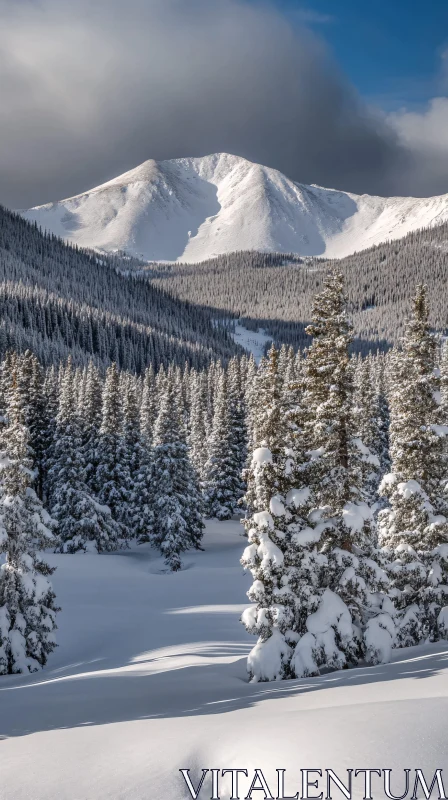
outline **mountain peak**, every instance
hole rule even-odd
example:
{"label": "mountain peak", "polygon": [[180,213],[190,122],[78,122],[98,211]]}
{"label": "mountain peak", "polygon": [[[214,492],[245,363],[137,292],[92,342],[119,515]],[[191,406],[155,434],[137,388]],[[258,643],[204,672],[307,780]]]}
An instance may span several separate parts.
{"label": "mountain peak", "polygon": [[161,161],[149,160],[105,183],[77,196],[28,210],[22,215],[70,242],[107,252],[122,251],[145,260],[185,261],[196,262],[224,253],[240,250],[291,252],[306,256],[341,257],[387,240],[400,238],[410,231],[448,220],[448,196],[429,198],[381,198],[296,183],[278,171],[229,153],[215,153],[202,157],[187,157]]}

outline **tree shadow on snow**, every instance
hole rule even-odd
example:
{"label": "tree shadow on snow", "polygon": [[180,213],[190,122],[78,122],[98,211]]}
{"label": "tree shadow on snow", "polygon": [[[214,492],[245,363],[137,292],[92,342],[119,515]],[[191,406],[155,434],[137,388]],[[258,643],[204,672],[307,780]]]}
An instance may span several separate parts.
{"label": "tree shadow on snow", "polygon": [[[365,686],[367,699],[370,685],[404,679],[421,680],[438,674],[448,667],[448,642],[394,652],[395,661],[389,664],[327,673],[317,678],[253,684],[246,682],[246,655],[252,643],[214,642],[169,647],[136,656],[120,667],[105,667],[101,659],[56,670],[48,670],[29,676],[0,679],[0,739],[43,731],[145,719],[178,718],[202,715],[222,714],[255,706],[273,699],[300,697],[326,689],[332,691],[330,705],[337,706],[343,721],[347,687]],[[360,704],[364,701],[364,695],[356,695],[359,699]]]}

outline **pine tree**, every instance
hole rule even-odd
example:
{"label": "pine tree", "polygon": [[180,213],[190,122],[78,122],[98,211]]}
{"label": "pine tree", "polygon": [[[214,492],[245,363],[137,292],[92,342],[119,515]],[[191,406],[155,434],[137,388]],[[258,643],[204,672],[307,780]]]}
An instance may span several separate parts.
{"label": "pine tree", "polygon": [[127,375],[122,387],[122,392],[124,396],[123,411],[123,429],[124,451],[125,460],[121,465],[129,479],[129,498],[127,502],[127,509],[128,525],[133,535],[141,542],[149,540],[152,528],[153,517],[150,498],[152,478],[151,457],[146,436],[142,436],[140,413],[137,395],[137,385],[133,376]]}
{"label": "pine tree", "polygon": [[59,385],[57,372],[54,367],[50,367],[45,374],[42,388],[44,404],[44,411],[41,423],[42,449],[43,453],[42,466],[42,498],[45,503],[49,503],[50,482],[48,478],[49,472],[53,466],[54,458],[55,431],[59,400]]}
{"label": "pine tree", "polygon": [[124,538],[130,538],[132,531],[130,527],[132,520],[130,504],[131,500],[131,482],[126,453],[126,445],[123,433],[123,411],[121,398],[119,373],[115,362],[107,370],[105,383],[103,391],[102,416],[98,448],[97,491],[100,503],[109,507],[113,518],[121,525]]}
{"label": "pine tree", "polygon": [[6,560],[0,570],[0,674],[34,671],[46,664],[48,657],[55,647],[56,614],[58,610],[49,578],[54,571],[37,553],[37,548],[49,547],[53,543],[52,522],[32,489],[33,476],[29,445],[29,433],[25,423],[25,410],[15,374],[7,407],[8,425],[4,433],[4,446],[0,511],[0,550],[6,554]]}
{"label": "pine tree", "polygon": [[153,367],[151,364],[145,372],[143,385],[142,400],[140,408],[140,429],[146,448],[149,449],[152,442],[154,424],[157,414],[157,391]]}
{"label": "pine tree", "polygon": [[249,542],[241,560],[242,565],[251,572],[254,581],[248,592],[248,597],[255,605],[244,612],[241,619],[247,630],[259,638],[248,659],[248,670],[251,680],[273,680],[289,677],[292,651],[288,639],[288,633],[294,626],[295,600],[287,584],[288,563],[287,559],[289,543],[288,526],[291,516],[286,510],[285,505],[290,485],[291,461],[285,447],[286,426],[282,424],[281,407],[281,385],[278,366],[278,351],[272,346],[267,360],[262,366],[257,378],[258,393],[253,395],[252,417],[255,422],[253,435],[256,445],[247,474],[248,487],[245,499],[247,514],[244,522]]}
{"label": "pine tree", "polygon": [[205,469],[204,493],[207,515],[222,520],[231,518],[239,500],[242,495],[240,443],[233,427],[228,392],[228,387],[226,371],[222,369],[219,375],[217,391],[215,399],[213,425],[208,444],[208,458]]}
{"label": "pine tree", "polygon": [[95,495],[97,488],[97,471],[99,464],[98,460],[99,434],[102,418],[102,382],[98,368],[90,361],[87,368],[84,394],[81,415],[82,439],[83,458],[85,474],[84,479],[90,493]]}
{"label": "pine tree", "polygon": [[389,507],[380,513],[380,542],[394,560],[390,568],[394,596],[401,613],[398,634],[399,643],[405,645],[414,644],[426,638],[436,640],[445,634],[444,627],[448,619],[446,611],[442,612],[448,592],[448,524],[446,518],[438,512],[443,504],[442,492],[445,467],[443,428],[440,428],[440,375],[435,367],[437,345],[428,323],[429,312],[425,287],[419,284],[414,300],[413,314],[406,328],[402,350],[396,350],[393,359],[393,378],[390,394],[391,416],[390,435],[392,470],[383,480],[381,490],[389,502]]}
{"label": "pine tree", "polygon": [[59,542],[57,549],[61,552],[72,553],[82,550],[101,553],[115,550],[122,546],[121,528],[112,518],[110,509],[102,504],[90,493],[85,481],[86,472],[83,456],[83,446],[77,406],[75,387],[76,375],[73,371],[69,362],[62,379],[58,414],[56,422],[56,438],[54,450],[54,463],[50,472],[52,507],[52,513],[58,522]]}
{"label": "pine tree", "polygon": [[252,352],[247,362],[245,378],[244,393],[245,413],[248,438],[248,454],[251,455],[255,446],[255,421],[254,417],[256,405],[256,393],[258,369]]}
{"label": "pine tree", "polygon": [[391,464],[390,460],[389,443],[390,413],[388,395],[388,371],[390,359],[384,356],[379,354],[376,360],[376,368],[375,385],[377,394],[378,416],[378,441],[377,450],[380,463],[380,472],[383,476],[389,472]]}
{"label": "pine tree", "polygon": [[354,448],[350,412],[353,400],[353,389],[349,353],[351,327],[347,316],[342,274],[330,273],[325,281],[323,290],[315,299],[311,325],[306,330],[313,340],[306,359],[303,407],[308,411],[303,434],[311,449],[309,453],[311,461],[307,471],[308,488],[316,506],[308,515],[308,530],[298,532],[299,542],[303,538],[316,544],[314,556],[320,566],[322,578],[310,600],[312,612],[305,621],[306,628],[297,631],[300,636],[291,663],[292,672],[298,677],[309,674],[318,674],[320,666],[337,667],[356,664],[362,657],[373,663],[389,659],[394,633],[390,602],[385,593],[388,586],[387,575],[378,562],[375,525],[371,509],[361,498],[362,472],[351,471],[349,460]]}
{"label": "pine tree", "polygon": [[207,445],[207,375],[206,371],[198,373],[193,370],[190,375],[192,384],[190,394],[191,399],[188,441],[191,462],[198,476],[201,486],[205,478],[205,466],[208,458]]}
{"label": "pine tree", "polygon": [[173,572],[181,569],[181,554],[191,548],[199,548],[203,533],[202,502],[195,473],[188,456],[188,449],[183,436],[183,427],[180,419],[178,398],[172,380],[167,379],[160,401],[160,406],[154,432],[153,467],[153,482],[152,486],[154,519],[153,526],[154,533],[153,540],[165,557],[166,564]]}
{"label": "pine tree", "polygon": [[241,482],[240,495],[244,493],[245,487],[241,478],[243,470],[247,461],[248,445],[248,430],[246,420],[246,411],[244,377],[244,368],[241,360],[237,358],[230,359],[227,371],[227,383],[229,410],[234,450],[237,461],[237,468],[239,477]]}
{"label": "pine tree", "polygon": [[372,506],[378,500],[378,490],[381,478],[381,466],[377,449],[380,439],[380,414],[378,393],[375,383],[371,356],[363,360],[361,358],[354,369],[354,387],[353,402],[351,412],[351,445],[349,455],[349,468],[351,475],[351,483],[358,488],[360,499]]}

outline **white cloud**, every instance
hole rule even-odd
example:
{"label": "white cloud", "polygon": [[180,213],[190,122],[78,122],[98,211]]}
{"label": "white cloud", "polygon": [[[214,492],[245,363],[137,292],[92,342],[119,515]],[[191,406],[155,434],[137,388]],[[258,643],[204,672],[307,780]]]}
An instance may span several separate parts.
{"label": "white cloud", "polygon": [[[305,26],[294,24],[263,0],[33,0],[0,0],[0,199],[12,206],[22,207],[66,196],[91,187],[149,158],[161,159],[226,150],[278,168],[294,179],[360,192],[432,194],[437,189],[448,191],[445,139],[447,99],[439,98],[421,115],[404,111],[387,117],[379,111],[369,109],[332,61],[322,41]],[[311,12],[302,7],[302,24]]]}
{"label": "white cloud", "polygon": [[431,99],[426,108],[420,111],[402,109],[398,112],[389,114],[387,118],[396,131],[402,144],[408,151],[410,155],[410,169],[408,175],[403,177],[403,188],[410,193],[429,194],[448,193],[448,97],[438,97]]}
{"label": "white cloud", "polygon": [[436,152],[448,153],[448,97],[438,97],[431,100],[424,111],[410,111],[403,109],[389,115],[389,119],[399,134],[400,138],[405,144],[413,149],[419,149]]}

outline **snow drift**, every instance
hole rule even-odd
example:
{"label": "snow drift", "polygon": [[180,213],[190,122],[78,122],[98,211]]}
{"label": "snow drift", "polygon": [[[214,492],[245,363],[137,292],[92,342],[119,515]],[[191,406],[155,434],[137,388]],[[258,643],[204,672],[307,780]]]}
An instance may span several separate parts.
{"label": "snow drift", "polygon": [[122,251],[145,260],[197,262],[220,254],[242,250],[294,253],[306,256],[342,257],[390,239],[397,239],[416,229],[448,221],[448,195],[428,198],[379,197],[353,194],[294,182],[278,171],[229,154],[222,153],[199,158],[184,158],[158,162],[152,160],[96,188],[71,198],[36,207],[23,212],[23,216],[72,243],[108,252]]}

